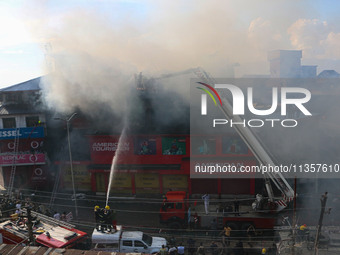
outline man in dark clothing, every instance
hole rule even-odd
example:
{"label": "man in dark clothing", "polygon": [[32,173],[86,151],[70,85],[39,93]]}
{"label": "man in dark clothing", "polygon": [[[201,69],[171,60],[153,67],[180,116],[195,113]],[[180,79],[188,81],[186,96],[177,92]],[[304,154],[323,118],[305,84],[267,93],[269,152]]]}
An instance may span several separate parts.
{"label": "man in dark clothing", "polygon": [[194,240],[190,237],[187,242],[188,246],[188,251],[189,255],[193,255],[195,252],[195,240]]}
{"label": "man in dark clothing", "polygon": [[217,255],[218,253],[218,248],[217,244],[213,241],[211,245],[210,244],[211,254],[213,255]]}
{"label": "man in dark clothing", "polygon": [[239,212],[239,205],[240,203],[237,199],[236,201],[236,197],[234,200],[234,208],[235,216],[239,216],[240,215]]}
{"label": "man in dark clothing", "polygon": [[198,255],[205,255],[205,249],[202,242],[201,242],[199,247],[198,248],[196,252]]}
{"label": "man in dark clothing", "polygon": [[94,209],[95,219],[96,223],[96,227],[97,231],[99,231],[99,227],[102,220],[102,211],[99,206],[95,206]]}
{"label": "man in dark clothing", "polygon": [[237,255],[243,255],[244,253],[243,243],[244,242],[240,241],[236,243],[234,250],[234,254]]}

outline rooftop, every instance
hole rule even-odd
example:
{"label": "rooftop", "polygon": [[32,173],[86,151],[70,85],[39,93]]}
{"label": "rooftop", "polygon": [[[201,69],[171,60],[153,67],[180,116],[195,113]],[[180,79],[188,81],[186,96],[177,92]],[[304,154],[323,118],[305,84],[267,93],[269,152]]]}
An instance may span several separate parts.
{"label": "rooftop", "polygon": [[14,85],[1,89],[0,88],[0,92],[9,92],[26,91],[36,91],[41,89],[40,85],[41,81],[41,77],[39,77]]}

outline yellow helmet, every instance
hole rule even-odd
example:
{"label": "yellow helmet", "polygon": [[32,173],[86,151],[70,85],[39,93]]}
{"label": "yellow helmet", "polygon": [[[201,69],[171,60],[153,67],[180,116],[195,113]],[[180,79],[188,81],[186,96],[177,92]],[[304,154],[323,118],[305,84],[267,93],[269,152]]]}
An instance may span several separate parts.
{"label": "yellow helmet", "polygon": [[264,247],[262,250],[262,254],[266,254],[266,249]]}
{"label": "yellow helmet", "polygon": [[97,210],[101,207],[98,206],[95,206],[94,209]]}
{"label": "yellow helmet", "polygon": [[105,209],[108,210],[111,208],[107,205],[106,207],[105,205]]}

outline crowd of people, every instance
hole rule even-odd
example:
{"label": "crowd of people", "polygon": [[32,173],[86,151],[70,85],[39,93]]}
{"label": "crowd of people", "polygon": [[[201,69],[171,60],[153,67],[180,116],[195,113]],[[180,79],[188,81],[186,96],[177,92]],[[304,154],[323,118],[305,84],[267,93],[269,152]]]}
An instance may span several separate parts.
{"label": "crowd of people", "polygon": [[58,220],[68,221],[67,220],[67,214],[68,213],[64,212],[61,214],[57,212],[52,213],[52,210],[43,204],[32,201],[31,196],[26,196],[21,193],[20,193],[13,196],[9,196],[8,194],[4,194],[0,196],[0,216],[2,220],[5,220],[11,217],[11,215],[16,214],[19,216],[22,214],[22,209],[25,208],[31,208],[31,210],[45,215],[49,217],[53,217]]}
{"label": "crowd of people", "polygon": [[[163,245],[158,254],[159,255],[186,255],[184,254],[191,255],[217,255],[230,254],[239,255],[248,254],[247,248],[246,250],[243,245],[243,241],[239,240],[235,242],[235,246],[234,244],[232,248],[230,245],[224,245],[226,244],[219,245],[217,241],[214,240],[210,242],[206,240],[202,241],[202,239],[196,240],[190,237],[185,244],[183,241],[176,245],[174,237],[172,237],[169,242],[167,248]],[[268,250],[265,248],[258,248],[258,254],[276,254],[276,248],[269,248]],[[255,254],[253,250],[251,254]]]}

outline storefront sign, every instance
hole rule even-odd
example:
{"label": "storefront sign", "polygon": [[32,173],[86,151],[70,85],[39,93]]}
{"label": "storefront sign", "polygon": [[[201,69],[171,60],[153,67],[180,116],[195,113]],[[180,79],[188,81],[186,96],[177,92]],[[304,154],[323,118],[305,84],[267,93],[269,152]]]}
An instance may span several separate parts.
{"label": "storefront sign", "polygon": [[153,189],[159,188],[159,175],[157,174],[151,174],[137,173],[139,174],[135,174],[135,182],[136,188],[140,189],[141,188],[146,189],[144,188]]}
{"label": "storefront sign", "polygon": [[41,153],[31,154],[17,154],[15,157],[13,154],[7,153],[3,153],[5,154],[0,154],[0,165],[3,166],[10,166],[14,164],[17,165],[28,165],[41,164],[45,164],[45,154]]}
{"label": "storefront sign", "polygon": [[37,166],[39,167],[35,167],[33,170],[31,181],[34,182],[41,182],[46,181],[46,168],[43,166]]}
{"label": "storefront sign", "polygon": [[0,129],[0,140],[11,139],[15,139],[15,137],[19,137],[19,139],[24,138],[43,138],[44,136],[44,128],[40,126],[38,127],[34,127],[7,129]]}
{"label": "storefront sign", "polygon": [[187,190],[188,184],[188,176],[186,175],[163,175],[163,188],[166,189],[180,189]]}
{"label": "storefront sign", "polygon": [[[18,149],[19,153],[26,153],[24,152],[35,150],[33,151],[38,151],[43,149],[44,139],[42,138],[35,138],[31,139],[24,139],[20,140],[19,138]],[[0,143],[0,148],[1,152],[13,152],[15,148],[15,145],[14,140],[1,140]]]}
{"label": "storefront sign", "polygon": [[111,192],[115,192],[114,191],[117,187],[118,189],[123,188],[130,188],[132,187],[131,182],[131,175],[129,174],[115,174],[113,177],[112,185],[111,188]]}
{"label": "storefront sign", "polygon": [[[114,156],[118,148],[119,137],[117,136],[96,136],[90,138],[91,154],[91,158],[94,163],[98,164],[111,164]],[[119,148],[122,153],[129,153],[132,148],[132,147],[129,140],[124,140],[126,141],[121,141]]]}
{"label": "storefront sign", "polygon": [[[73,166],[73,170],[74,182],[75,182],[77,186],[77,190],[81,191],[84,190],[90,190],[91,188],[91,178],[90,173],[87,169],[87,165],[78,165],[74,164]],[[70,165],[64,165],[63,167],[64,179],[64,187],[68,189],[72,189],[72,178]]]}

